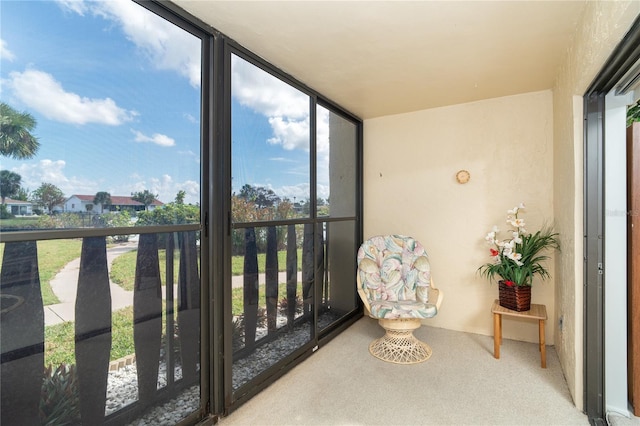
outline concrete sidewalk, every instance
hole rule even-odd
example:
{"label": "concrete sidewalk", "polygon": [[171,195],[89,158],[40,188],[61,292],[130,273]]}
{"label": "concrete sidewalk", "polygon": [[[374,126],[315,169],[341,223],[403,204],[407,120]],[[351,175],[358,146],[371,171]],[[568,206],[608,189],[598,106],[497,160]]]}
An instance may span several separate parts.
{"label": "concrete sidewalk", "polygon": [[[80,257],[68,263],[50,282],[53,292],[59,299],[61,303],[44,306],[45,324],[47,326],[75,320],[75,306],[79,273]],[[133,291],[126,291],[116,284],[110,281],[110,288],[112,303],[112,312],[133,305]],[[107,260],[109,272],[113,261],[119,256],[129,251],[137,249],[137,242],[130,242],[107,249]],[[244,284],[244,277],[241,275],[232,277],[232,288],[241,288]],[[278,279],[280,283],[286,282],[286,272],[279,272]],[[260,286],[265,283],[265,274],[261,273],[258,278]],[[302,282],[302,273],[298,271],[298,283]],[[174,298],[177,298],[177,285],[174,285]],[[165,288],[163,285],[162,290],[164,299]]]}
{"label": "concrete sidewalk", "polygon": [[[75,320],[75,306],[80,262],[80,258],[77,258],[67,264],[50,282],[53,292],[59,299],[61,303],[46,306],[44,307],[45,321],[46,326]],[[110,281],[110,287],[113,311],[129,306],[133,305],[133,292],[124,290],[116,284]],[[112,262],[119,256],[129,251],[137,249],[137,242],[130,242],[107,249],[107,261],[110,272]]]}

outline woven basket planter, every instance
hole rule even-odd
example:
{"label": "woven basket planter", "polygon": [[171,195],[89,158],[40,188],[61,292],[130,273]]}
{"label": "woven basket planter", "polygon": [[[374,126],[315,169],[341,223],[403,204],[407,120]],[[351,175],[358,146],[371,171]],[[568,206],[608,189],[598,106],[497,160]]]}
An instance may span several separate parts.
{"label": "woven basket planter", "polygon": [[502,279],[499,283],[499,302],[500,306],[519,312],[530,310],[531,298],[531,286],[507,286]]}

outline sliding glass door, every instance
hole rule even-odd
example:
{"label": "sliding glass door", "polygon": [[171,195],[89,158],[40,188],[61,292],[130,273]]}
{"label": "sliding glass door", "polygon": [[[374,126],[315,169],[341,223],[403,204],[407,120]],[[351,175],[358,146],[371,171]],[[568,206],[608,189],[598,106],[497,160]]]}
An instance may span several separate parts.
{"label": "sliding glass door", "polygon": [[268,383],[286,365],[318,348],[321,336],[357,310],[354,257],[359,239],[357,161],[359,137],[357,123],[336,112],[329,106],[320,106],[314,96],[283,78],[249,55],[234,51],[231,55],[231,214],[229,276],[226,297],[229,308],[225,320],[231,324],[227,339],[229,358],[233,360],[229,373],[231,401],[241,400],[256,391],[261,383]]}
{"label": "sliding glass door", "polygon": [[232,389],[237,392],[283,359],[314,341],[313,315],[315,304],[314,291],[314,238],[310,204],[310,180],[311,120],[309,96],[234,53],[231,62],[231,209],[232,226],[231,239],[231,314],[232,368]]}

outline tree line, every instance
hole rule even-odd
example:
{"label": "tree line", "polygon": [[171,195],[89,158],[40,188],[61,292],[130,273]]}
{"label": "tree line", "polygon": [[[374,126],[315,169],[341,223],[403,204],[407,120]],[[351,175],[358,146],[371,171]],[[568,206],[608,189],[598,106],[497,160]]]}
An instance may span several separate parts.
{"label": "tree line", "polygon": [[[234,222],[246,222],[284,219],[310,215],[310,200],[297,201],[279,197],[273,190],[264,187],[245,184],[238,193],[232,195],[232,215]],[[19,112],[4,102],[0,102],[0,155],[16,159],[30,159],[36,155],[40,146],[39,140],[33,133],[37,123],[34,117],[26,112]],[[64,203],[66,198],[62,190],[52,183],[44,182],[32,192],[22,186],[22,177],[17,173],[7,170],[0,170],[0,192],[2,212],[6,214],[6,198],[31,202],[52,214],[55,207]],[[180,212],[168,212],[176,206],[184,206],[185,191],[181,191],[177,194],[175,202],[164,211],[165,217],[159,212],[154,215],[142,215],[142,221],[179,223],[175,220],[193,220],[195,211],[183,212],[184,208],[179,208]],[[145,212],[149,213],[148,208],[158,196],[147,190],[131,193],[132,198],[145,206]],[[100,191],[95,194],[93,205],[101,205],[101,212],[112,205],[111,196],[107,191]],[[320,214],[328,213],[328,201],[318,197],[316,203]],[[87,207],[89,213],[94,208]],[[172,215],[177,217],[169,219]]]}
{"label": "tree line", "polygon": [[[6,198],[16,199],[15,200],[32,202],[36,206],[44,210],[49,214],[53,214],[55,207],[63,205],[67,198],[61,189],[52,183],[44,182],[35,190],[31,191],[27,188],[22,187],[22,177],[17,173],[7,170],[0,170],[0,194],[3,211],[6,211]],[[101,210],[100,213],[104,213],[104,207],[108,208],[113,205],[110,193],[105,191],[99,191],[94,195],[93,204],[87,204],[87,212],[92,212],[94,205],[100,205]],[[131,198],[143,204],[146,211],[157,198],[159,196],[148,190],[144,190],[131,193]]]}

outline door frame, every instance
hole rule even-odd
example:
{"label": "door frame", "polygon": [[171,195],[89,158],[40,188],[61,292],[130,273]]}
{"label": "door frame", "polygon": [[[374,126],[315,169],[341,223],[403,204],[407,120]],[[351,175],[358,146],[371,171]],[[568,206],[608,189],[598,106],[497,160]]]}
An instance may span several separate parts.
{"label": "door frame", "polygon": [[583,319],[584,323],[584,410],[593,425],[606,425],[605,388],[605,356],[604,339],[606,331],[604,319],[605,313],[604,302],[606,282],[606,266],[604,262],[604,255],[606,248],[604,242],[605,231],[604,222],[604,195],[606,188],[604,177],[604,149],[606,141],[604,136],[605,110],[605,97],[640,58],[640,19],[638,17],[627,34],[616,48],[584,95],[584,287]]}

